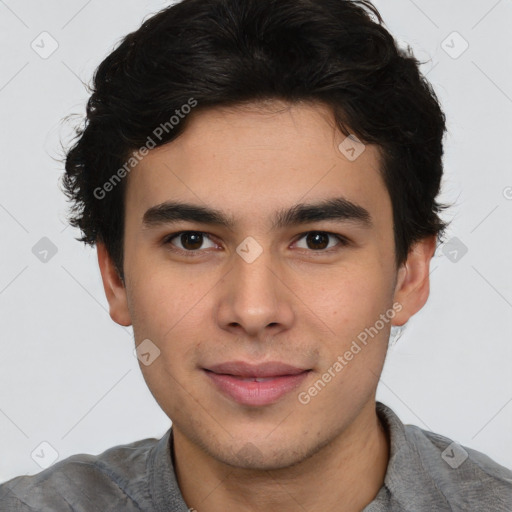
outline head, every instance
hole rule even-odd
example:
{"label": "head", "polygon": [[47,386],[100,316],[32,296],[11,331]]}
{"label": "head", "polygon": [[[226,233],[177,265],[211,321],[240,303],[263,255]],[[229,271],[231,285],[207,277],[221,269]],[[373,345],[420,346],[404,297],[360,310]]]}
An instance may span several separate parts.
{"label": "head", "polygon": [[[141,367],[149,388],[178,431],[216,459],[234,465],[265,468],[286,467],[312,454],[352,425],[365,406],[372,403],[386,353],[391,325],[401,326],[425,304],[429,293],[429,263],[446,227],[436,197],[440,190],[445,119],[434,92],[420,72],[412,52],[399,49],[371,2],[340,0],[185,0],[156,14],[129,36],[98,66],[85,122],[67,156],[63,186],[73,205],[70,222],[82,231],[81,241],[97,246],[100,268],[112,318],[121,325],[133,325],[136,345],[144,341],[158,357]],[[232,361],[255,363],[282,362],[305,372],[293,391],[263,404],[243,403],[221,392],[211,377],[211,368]],[[257,448],[251,457],[243,456],[248,440]]]}

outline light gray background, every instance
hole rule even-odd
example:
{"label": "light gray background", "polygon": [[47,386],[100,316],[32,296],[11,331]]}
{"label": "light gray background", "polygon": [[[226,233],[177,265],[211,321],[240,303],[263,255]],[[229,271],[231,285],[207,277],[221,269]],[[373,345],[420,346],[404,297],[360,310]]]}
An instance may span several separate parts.
{"label": "light gray background", "polygon": [[[170,3],[156,0],[44,0],[0,0],[0,90],[1,156],[0,218],[1,240],[0,263],[0,482],[20,474],[34,474],[53,461],[52,445],[60,461],[73,453],[99,453],[108,447],[147,437],[160,437],[171,424],[145,386],[133,351],[132,329],[120,327],[110,319],[94,251],[73,239],[79,233],[66,226],[67,203],[57,184],[62,171],[59,140],[69,141],[70,127],[60,121],[71,113],[83,114],[87,93],[80,80],[89,81],[95,68],[125,34],[138,28],[143,19]],[[462,444],[483,451],[505,466],[512,467],[512,325],[512,240],[510,228],[512,217],[511,129],[512,103],[512,40],[510,33],[512,6],[511,0],[393,0],[375,2],[393,34],[413,47],[440,98],[448,118],[443,201],[457,202],[445,218],[454,220],[447,239],[457,238],[449,247],[440,247],[431,264],[431,294],[427,305],[409,323],[400,340],[390,349],[377,398],[392,407],[404,421],[444,434]],[[31,250],[45,236],[56,246],[58,252],[43,263]],[[51,39],[39,35],[46,30],[58,42],[58,49],[45,60],[30,46],[33,41],[40,52],[51,50]],[[470,47],[458,57],[466,40]]]}

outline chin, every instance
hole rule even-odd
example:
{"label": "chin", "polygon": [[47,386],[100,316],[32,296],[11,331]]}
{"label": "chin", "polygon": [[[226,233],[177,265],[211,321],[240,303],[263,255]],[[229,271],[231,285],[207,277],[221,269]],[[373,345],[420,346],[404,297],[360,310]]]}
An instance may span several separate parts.
{"label": "chin", "polygon": [[223,463],[234,468],[257,471],[273,471],[288,468],[298,464],[320,450],[321,446],[312,446],[308,448],[304,443],[304,439],[303,435],[298,435],[295,442],[289,437],[286,439],[275,439],[271,442],[267,439],[262,439],[250,441],[242,439],[236,441],[232,439],[229,448],[226,446],[205,447],[211,456]]}
{"label": "chin", "polygon": [[280,453],[273,450],[261,450],[251,443],[246,443],[239,451],[226,454],[224,463],[235,468],[256,471],[274,471],[291,467],[301,462],[304,458],[304,454],[300,453],[290,453],[290,450],[281,448]]}

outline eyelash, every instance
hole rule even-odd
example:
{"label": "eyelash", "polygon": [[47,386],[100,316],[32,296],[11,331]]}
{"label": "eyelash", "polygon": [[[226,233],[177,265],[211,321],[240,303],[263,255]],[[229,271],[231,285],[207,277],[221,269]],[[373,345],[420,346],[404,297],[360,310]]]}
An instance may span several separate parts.
{"label": "eyelash", "polygon": [[[196,255],[205,251],[200,249],[185,251],[175,246],[170,242],[183,234],[191,233],[200,234],[207,237],[212,241],[210,236],[205,232],[190,230],[186,230],[169,234],[162,239],[162,244],[166,246],[172,246],[171,250],[187,257],[196,257]],[[299,235],[295,243],[311,233],[316,233],[325,234],[336,238],[341,246],[345,247],[351,244],[349,240],[341,235],[334,233],[323,231],[314,230],[305,232]],[[340,249],[338,245],[334,247],[326,250],[313,250],[301,249],[311,253],[316,253],[319,255],[326,254],[330,254]]]}

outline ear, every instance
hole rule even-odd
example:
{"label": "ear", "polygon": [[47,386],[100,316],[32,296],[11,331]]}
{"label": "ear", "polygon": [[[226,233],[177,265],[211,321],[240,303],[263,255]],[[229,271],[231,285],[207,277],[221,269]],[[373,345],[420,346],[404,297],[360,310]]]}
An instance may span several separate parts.
{"label": "ear", "polygon": [[430,261],[435,252],[437,237],[433,235],[420,240],[411,247],[406,262],[402,264],[398,272],[397,281],[395,286],[394,301],[401,304],[402,308],[395,316],[392,321],[392,325],[402,326],[416,313],[424,306],[428,298],[430,289],[430,281],[429,277],[430,267]]}
{"label": "ear", "polygon": [[103,285],[108,303],[111,317],[115,322],[123,326],[129,326],[132,324],[127,302],[126,288],[124,284],[117,272],[115,265],[108,252],[103,242],[97,242],[96,246],[97,250],[98,262],[101,274]]}

